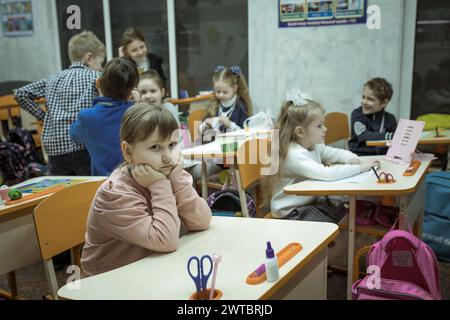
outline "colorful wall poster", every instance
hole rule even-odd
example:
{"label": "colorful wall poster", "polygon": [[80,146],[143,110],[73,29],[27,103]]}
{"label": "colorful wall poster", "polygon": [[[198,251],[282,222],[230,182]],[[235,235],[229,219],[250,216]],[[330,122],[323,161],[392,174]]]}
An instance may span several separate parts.
{"label": "colorful wall poster", "polygon": [[305,0],[281,0],[280,3],[280,21],[301,21],[305,20],[306,16],[306,5]]}
{"label": "colorful wall poster", "polygon": [[26,36],[33,35],[33,26],[32,5],[31,0],[0,0],[0,6],[1,24],[4,36]]}
{"label": "colorful wall poster", "polygon": [[367,11],[367,0],[279,0],[279,27],[298,27],[321,26],[339,25],[348,24],[359,24],[366,23],[367,19],[366,11]]}
{"label": "colorful wall poster", "polygon": [[364,0],[337,0],[336,3],[336,15],[335,13],[336,18],[344,18],[363,17],[365,12],[365,7]]}
{"label": "colorful wall poster", "polygon": [[309,20],[326,19],[332,19],[334,16],[333,11],[333,7],[334,5],[333,0],[318,1],[316,0],[308,0],[307,3],[307,19]]}

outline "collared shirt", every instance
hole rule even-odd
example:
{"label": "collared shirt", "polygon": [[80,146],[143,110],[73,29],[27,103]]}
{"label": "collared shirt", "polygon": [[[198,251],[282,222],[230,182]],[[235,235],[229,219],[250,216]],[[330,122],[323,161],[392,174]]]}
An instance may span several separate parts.
{"label": "collared shirt", "polygon": [[[93,104],[92,100],[98,95],[95,85],[96,79],[100,76],[100,72],[91,69],[79,62],[71,65],[69,68],[47,78],[28,85],[21,88],[16,91],[16,98],[22,108],[31,113],[36,119],[44,121],[42,140],[43,145],[48,155],[53,156],[67,154],[85,149],[84,145],[75,142],[70,138],[69,133],[70,126],[77,118],[80,111],[85,108],[91,108]],[[34,101],[45,96],[47,111],[41,110],[38,104]]]}

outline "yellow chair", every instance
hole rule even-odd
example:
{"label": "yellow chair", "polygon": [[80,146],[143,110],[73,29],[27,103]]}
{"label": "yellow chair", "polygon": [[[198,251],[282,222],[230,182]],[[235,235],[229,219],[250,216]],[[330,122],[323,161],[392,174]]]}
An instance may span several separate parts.
{"label": "yellow chair", "polygon": [[188,117],[188,126],[191,139],[193,142],[195,137],[200,135],[198,129],[206,114],[206,110],[204,109],[198,109],[191,112]]}
{"label": "yellow chair", "polygon": [[[247,141],[239,147],[237,154],[237,169],[239,172],[238,177],[238,187],[242,188],[245,191],[255,186],[256,216],[258,217],[262,217],[261,210],[262,199],[261,192],[261,179],[263,178],[262,171],[265,167],[270,167],[271,160],[270,159],[271,141],[268,139],[252,139]],[[270,211],[267,215],[271,215]]]}
{"label": "yellow chair", "polygon": [[348,120],[348,116],[344,113],[336,112],[333,112],[326,114],[324,123],[327,129],[325,140],[326,145],[333,143],[340,140],[344,140],[347,141],[350,137],[350,132]]}
{"label": "yellow chair", "polygon": [[87,217],[95,194],[98,188],[103,181],[91,181],[72,186],[62,190],[54,194],[40,203],[34,210],[34,220],[38,242],[49,286],[51,296],[54,300],[58,299],[57,294],[58,286],[53,264],[52,257],[65,251],[71,249],[72,263],[79,265],[81,247],[85,240]]}
{"label": "yellow chair", "polygon": [[16,100],[15,99],[14,95],[6,95],[0,97],[0,139],[4,141],[5,140],[6,140],[1,124],[3,121],[7,121],[9,129],[13,128],[13,123],[12,119],[15,117],[20,117],[20,107]]}

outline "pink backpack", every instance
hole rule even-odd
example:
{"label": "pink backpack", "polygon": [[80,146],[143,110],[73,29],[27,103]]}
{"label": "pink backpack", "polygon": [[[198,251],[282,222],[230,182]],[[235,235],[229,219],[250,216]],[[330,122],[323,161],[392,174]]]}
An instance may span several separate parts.
{"label": "pink backpack", "polygon": [[442,300],[441,296],[438,264],[435,255],[429,246],[416,237],[411,232],[400,230],[391,230],[379,241],[373,244],[367,256],[368,276],[355,282],[352,287],[353,299],[360,300],[413,300],[417,299],[430,300]]}

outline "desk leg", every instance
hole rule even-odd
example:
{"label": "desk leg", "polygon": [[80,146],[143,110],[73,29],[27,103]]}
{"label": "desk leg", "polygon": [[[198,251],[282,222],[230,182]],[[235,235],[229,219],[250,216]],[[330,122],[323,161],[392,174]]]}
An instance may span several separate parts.
{"label": "desk leg", "polygon": [[236,165],[233,165],[231,168],[235,177],[236,177],[237,184],[240,201],[241,206],[242,216],[248,218],[249,214],[247,204],[245,191],[242,186],[241,176],[240,175],[240,171],[238,170]]}
{"label": "desk leg", "polygon": [[[410,207],[415,205],[415,203],[409,205],[408,209],[408,195],[404,195],[400,196],[399,203],[399,208],[401,213],[405,213],[399,216],[399,226],[401,230],[411,230],[414,234],[414,235],[420,239],[422,238],[422,230],[424,215],[424,211],[420,209],[420,211],[414,220],[408,218],[408,214],[407,210],[414,210]],[[423,198],[420,199],[423,201]]]}
{"label": "desk leg", "polygon": [[350,300],[352,299],[352,293],[351,289],[353,284],[352,282],[354,255],[354,249],[355,227],[356,203],[356,199],[355,195],[350,197],[349,219],[348,242],[348,252],[347,275],[347,299]]}
{"label": "desk leg", "polygon": [[204,159],[202,159],[202,168],[201,166],[202,171],[202,175],[201,179],[202,185],[202,197],[206,200],[208,196],[208,192],[207,177],[207,170],[206,163]]}

